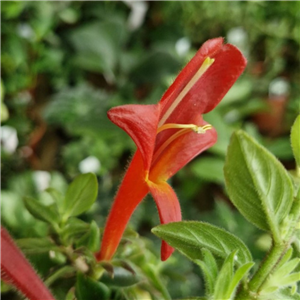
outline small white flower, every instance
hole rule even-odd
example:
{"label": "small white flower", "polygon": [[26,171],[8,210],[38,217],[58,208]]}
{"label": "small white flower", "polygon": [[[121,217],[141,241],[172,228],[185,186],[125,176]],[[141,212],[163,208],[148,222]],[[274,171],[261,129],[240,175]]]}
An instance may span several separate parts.
{"label": "small white flower", "polygon": [[8,126],[2,126],[1,129],[1,145],[4,151],[10,154],[14,153],[18,145],[18,141],[17,132],[15,128]]}
{"label": "small white flower", "polygon": [[37,188],[39,191],[43,191],[49,187],[51,179],[51,176],[49,172],[43,171],[35,171],[33,174],[33,179]]}
{"label": "small white flower", "polygon": [[185,56],[190,49],[191,45],[191,44],[190,40],[186,37],[185,37],[178,39],[175,45],[175,47],[176,51],[179,56]]}
{"label": "small white flower", "polygon": [[81,173],[90,173],[88,172],[96,173],[100,170],[101,166],[101,164],[99,160],[95,157],[94,156],[90,156],[86,158],[79,163],[79,169]]}

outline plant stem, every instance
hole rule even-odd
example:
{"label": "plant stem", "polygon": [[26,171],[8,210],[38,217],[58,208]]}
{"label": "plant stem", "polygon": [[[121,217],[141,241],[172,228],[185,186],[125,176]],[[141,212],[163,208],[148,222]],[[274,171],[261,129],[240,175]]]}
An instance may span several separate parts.
{"label": "plant stem", "polygon": [[258,270],[254,275],[250,281],[248,285],[247,290],[241,290],[241,292],[237,295],[236,300],[255,299],[256,299],[257,293],[259,293],[261,287],[269,275],[285,253],[288,247],[287,246],[283,244],[279,244],[279,245],[274,244],[271,249],[268,255],[265,259],[261,264]]}
{"label": "plant stem", "polygon": [[247,287],[242,289],[238,294],[235,299],[238,300],[245,300],[256,299],[264,283],[277,265],[279,263],[291,244],[295,232],[300,218],[300,198],[295,198],[289,215],[290,219],[289,225],[289,229],[285,235],[281,237],[281,242],[277,243],[275,241],[271,248],[271,249],[266,258],[262,262],[258,270],[251,279]]}

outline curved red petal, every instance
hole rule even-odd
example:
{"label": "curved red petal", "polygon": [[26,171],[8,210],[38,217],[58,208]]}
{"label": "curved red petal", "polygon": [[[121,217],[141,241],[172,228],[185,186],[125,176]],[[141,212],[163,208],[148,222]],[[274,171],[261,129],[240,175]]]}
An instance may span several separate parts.
{"label": "curved red petal", "polygon": [[215,61],[206,71],[188,92],[167,120],[167,123],[185,123],[196,114],[202,114],[207,113],[213,109],[222,99],[238,78],[242,73],[247,63],[245,58],[237,48],[229,44],[222,47],[213,57]]}
{"label": "curved red petal", "polygon": [[239,50],[234,46],[226,43],[214,57],[215,61],[200,78],[190,90],[178,106],[176,112],[173,117],[179,120],[188,118],[187,109],[191,115],[195,110],[203,114],[207,113],[217,106],[217,105],[222,99],[245,69],[247,62],[245,58]]}
{"label": "curved red petal", "polygon": [[37,300],[41,299],[48,300],[54,300],[54,298],[50,292],[36,273],[33,268],[16,245],[12,239],[7,231],[1,226],[1,279],[5,282],[13,285],[22,293],[28,298],[32,300]]}
{"label": "curved red petal", "polygon": [[149,170],[151,162],[156,135],[157,129],[158,120],[160,112],[160,104],[154,105],[125,105],[112,108],[108,112],[108,116],[110,120],[125,131],[133,140],[137,146],[141,153],[144,161],[145,170]]}
{"label": "curved red petal", "polygon": [[118,246],[129,219],[137,206],[147,194],[149,190],[145,180],[145,173],[142,156],[139,149],[135,154],[118,191],[116,196],[105,227],[100,250],[96,255],[97,260],[110,260],[113,256]]}
{"label": "curved red petal", "polygon": [[176,78],[172,85],[168,89],[165,93],[160,101],[163,107],[162,114],[164,113],[166,109],[167,109],[182,90],[187,84],[202,65],[206,57],[213,57],[221,49],[223,42],[223,37],[218,37],[220,38],[211,39],[205,42],[197,52],[195,55],[183,69]]}
{"label": "curved red petal", "polygon": [[[210,57],[216,59],[213,63],[187,93],[179,103],[174,110],[166,120],[165,123],[189,124],[199,115],[211,111],[222,99],[243,71],[247,63],[245,58],[237,48],[229,44],[224,45],[220,44],[222,40],[217,38],[217,41],[213,40],[219,47],[212,48],[216,52],[209,54]],[[170,137],[173,131],[167,130],[161,133],[157,138],[156,145],[157,149],[163,142]],[[160,119],[164,116],[168,107],[176,98],[179,93],[175,92],[169,96],[168,104],[163,107]],[[196,54],[202,57],[202,61],[203,64],[202,48],[206,49],[206,43],[199,49],[200,54]],[[199,68],[199,64],[196,69],[192,69],[192,65],[190,68],[194,75]],[[180,83],[184,82],[185,86],[189,80],[181,80]],[[185,79],[189,79],[193,76],[186,76]],[[207,49],[204,53],[209,53]],[[189,66],[192,60],[187,66]]]}
{"label": "curved red petal", "polygon": [[[191,131],[179,137],[170,144],[161,154],[158,158],[153,164],[150,170],[149,177],[150,180],[155,181],[159,180],[164,181],[170,178],[196,156],[210,147],[214,145],[217,140],[217,133],[215,129],[211,128],[204,133],[200,134]],[[203,126],[208,123],[202,121],[199,125]],[[199,124],[198,122],[194,124]]]}
{"label": "curved red petal", "polygon": [[[181,212],[180,205],[178,201],[177,197],[174,191],[171,187],[167,182],[160,182],[156,183],[149,181],[148,182],[149,189],[156,203],[158,210],[161,224],[167,224],[165,223],[180,221],[181,219]],[[162,241],[161,250],[161,260],[164,261],[169,258],[172,253],[175,250],[164,241]]]}

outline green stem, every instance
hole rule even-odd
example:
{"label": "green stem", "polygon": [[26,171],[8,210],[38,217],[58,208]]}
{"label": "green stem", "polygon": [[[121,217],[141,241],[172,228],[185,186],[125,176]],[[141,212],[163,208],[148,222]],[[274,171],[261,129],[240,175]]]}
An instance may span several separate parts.
{"label": "green stem", "polygon": [[280,238],[283,240],[279,243],[274,243],[270,251],[265,259],[261,264],[258,270],[251,279],[247,287],[241,290],[239,294],[237,295],[236,300],[245,300],[256,299],[263,285],[269,276],[276,267],[288,249],[293,239],[294,234],[297,228],[297,224],[300,218],[300,200],[297,196],[295,199],[289,215],[290,219],[290,227],[285,236]]}
{"label": "green stem", "polygon": [[277,244],[273,245],[268,255],[265,259],[261,264],[259,269],[258,270],[254,275],[250,281],[248,285],[247,290],[243,290],[237,295],[236,300],[255,299],[256,299],[258,293],[259,293],[260,289],[267,278],[277,264],[281,259],[285,253],[287,249],[287,245],[275,245]]}

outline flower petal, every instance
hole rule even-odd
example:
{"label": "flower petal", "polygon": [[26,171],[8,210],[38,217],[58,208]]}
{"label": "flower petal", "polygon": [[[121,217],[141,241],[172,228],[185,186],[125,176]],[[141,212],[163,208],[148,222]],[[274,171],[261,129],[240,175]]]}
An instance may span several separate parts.
{"label": "flower petal", "polygon": [[[179,137],[172,142],[159,156],[156,161],[154,161],[149,174],[149,179],[152,181],[165,181],[171,177],[183,167],[196,156],[210,147],[217,141],[217,133],[215,129],[211,128],[204,133],[200,134],[191,131]],[[197,122],[192,122],[195,124],[199,124],[202,126],[208,124],[199,116],[201,120]]]}
{"label": "flower petal", "polygon": [[[165,223],[180,221],[181,219],[181,211],[179,203],[176,195],[174,191],[168,183],[163,181],[164,182],[153,183],[155,182],[148,181],[148,185],[151,193],[156,203],[158,210],[161,224],[167,224]],[[169,258],[169,257],[173,252],[175,250],[164,241],[162,241],[161,250],[161,260],[164,261]]]}
{"label": "flower petal", "polygon": [[143,158],[145,169],[149,170],[151,162],[156,135],[158,120],[160,112],[160,104],[154,105],[125,105],[112,108],[108,112],[108,116],[110,120],[125,131],[133,140],[137,146],[141,153]]}
{"label": "flower petal", "polygon": [[[229,44],[220,46],[218,43],[219,48],[213,48],[214,50],[218,49],[218,51],[210,54],[209,57],[214,59],[214,61],[196,82],[192,86],[178,103],[175,108],[171,106],[178,96],[178,90],[170,95],[163,108],[160,118],[160,123],[179,123],[183,124],[188,122],[195,114],[203,114],[212,110],[222,99],[244,70],[247,62],[245,58],[237,48]],[[197,63],[201,62],[202,64],[205,57],[202,54],[202,46],[194,58],[199,57]],[[187,85],[191,76],[188,76],[190,73],[186,73],[185,80],[181,80],[180,83]],[[199,63],[196,68],[189,67],[193,76],[200,67]],[[188,67],[193,60],[186,66]],[[182,75],[184,69],[178,78]],[[210,51],[205,51],[206,53]]]}
{"label": "flower petal", "polygon": [[135,154],[123,180],[116,196],[105,227],[100,251],[96,255],[97,260],[110,260],[114,254],[118,246],[129,219],[137,206],[147,194],[149,190],[145,180],[145,173],[142,156],[139,149]]}
{"label": "flower petal", "polygon": [[39,277],[33,268],[16,245],[12,239],[7,231],[1,226],[1,279],[5,282],[13,285],[28,298],[32,300],[37,300],[41,299],[48,300],[54,300],[53,296]]}
{"label": "flower petal", "polygon": [[163,107],[162,114],[167,109],[182,90],[187,84],[202,65],[206,57],[212,57],[221,49],[223,42],[223,38],[219,37],[220,38],[211,39],[205,42],[197,52],[196,54],[190,61],[183,69],[176,78],[172,85],[168,89],[165,93],[160,101]]}

